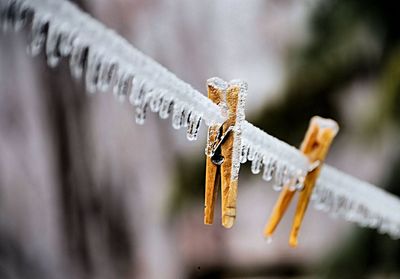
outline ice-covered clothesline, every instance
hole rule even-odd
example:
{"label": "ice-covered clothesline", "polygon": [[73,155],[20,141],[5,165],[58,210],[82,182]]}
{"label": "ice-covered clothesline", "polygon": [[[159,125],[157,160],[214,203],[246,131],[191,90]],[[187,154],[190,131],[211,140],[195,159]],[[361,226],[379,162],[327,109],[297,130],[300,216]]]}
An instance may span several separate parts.
{"label": "ice-covered clothesline", "polygon": [[[175,129],[186,127],[188,140],[195,140],[202,120],[208,125],[220,124],[225,120],[218,106],[188,84],[179,79],[172,73],[149,57],[140,52],[120,36],[80,10],[68,1],[58,0],[0,0],[0,24],[4,30],[18,30],[25,26],[31,29],[31,42],[28,50],[34,56],[45,50],[48,66],[55,67],[62,57],[68,57],[72,75],[76,78],[84,78],[87,92],[106,91],[112,89],[119,100],[128,99],[136,108],[136,122],[140,124],[144,122],[147,109],[159,113],[161,118],[167,118],[171,113],[172,125]],[[400,202],[398,198],[372,185],[342,173],[329,166],[324,166],[313,195],[315,207],[363,226],[374,228],[395,238],[400,238]],[[252,161],[252,173],[259,173],[264,165],[262,178],[269,181],[273,172],[283,174],[283,180],[274,182],[280,189],[279,184],[292,178],[301,181],[310,167],[307,158],[295,148],[269,135],[247,121],[242,121],[242,139],[241,162]]]}

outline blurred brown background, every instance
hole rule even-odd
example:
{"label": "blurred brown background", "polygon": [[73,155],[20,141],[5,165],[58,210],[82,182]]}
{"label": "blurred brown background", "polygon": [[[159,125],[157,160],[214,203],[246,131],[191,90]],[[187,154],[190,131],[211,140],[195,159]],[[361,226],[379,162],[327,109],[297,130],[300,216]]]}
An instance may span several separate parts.
{"label": "blurred brown background", "polygon": [[[109,94],[86,95],[82,82],[71,79],[66,61],[54,69],[47,68],[44,54],[32,59],[25,53],[29,35],[27,31],[18,34],[0,33],[0,278],[285,278],[400,278],[400,244],[369,229],[361,229],[310,208],[304,221],[297,249],[290,249],[287,243],[293,211],[286,216],[270,245],[262,238],[262,230],[277,196],[268,183],[250,173],[247,164],[241,168],[237,223],[231,230],[222,229],[218,213],[214,226],[203,226],[204,147],[206,138],[204,125],[196,143],[186,141],[184,132],[171,129],[170,120],[162,120],[150,113],[144,127],[134,124],[133,109],[128,103],[120,104]],[[207,78],[217,76],[227,80],[239,77],[249,83],[246,118],[273,135],[298,147],[310,119],[315,114],[336,119],[342,128],[328,158],[329,164],[400,195],[400,152],[398,143],[400,123],[400,29],[398,25],[399,10],[392,1],[323,0],[211,1],[78,0],[74,2],[106,25],[116,30],[138,48],[164,65],[184,80],[204,92]]]}

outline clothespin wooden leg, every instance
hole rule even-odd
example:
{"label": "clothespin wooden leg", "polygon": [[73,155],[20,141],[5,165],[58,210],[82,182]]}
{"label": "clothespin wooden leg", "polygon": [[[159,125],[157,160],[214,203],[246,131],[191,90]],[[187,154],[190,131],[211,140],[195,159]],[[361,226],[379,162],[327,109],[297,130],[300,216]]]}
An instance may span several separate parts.
{"label": "clothespin wooden leg", "polygon": [[213,224],[215,205],[218,193],[218,187],[220,183],[220,173],[219,166],[215,165],[211,160],[211,158],[206,157],[206,183],[205,196],[204,219],[204,223],[209,225]]}
{"label": "clothespin wooden leg", "polygon": [[306,154],[311,162],[319,161],[321,163],[305,177],[303,190],[301,191],[294,219],[290,236],[289,243],[292,247],[296,247],[298,242],[298,235],[301,225],[303,219],[310,200],[311,195],[318,177],[324,160],[327,154],[331,144],[339,129],[337,123],[330,119],[326,119],[319,117],[313,117],[310,123],[309,130],[306,136],[305,143],[301,148],[304,154]]}
{"label": "clothespin wooden leg", "polygon": [[[213,163],[210,157],[206,156],[206,177],[205,196],[204,219],[204,224],[212,224],[214,217],[214,212],[215,204],[217,196],[218,186],[220,183],[220,166]],[[218,104],[222,101],[223,93],[221,89],[213,85],[215,84],[208,82],[208,96],[214,103]],[[209,127],[208,134],[208,140],[211,144],[216,141],[218,136],[219,129],[220,128],[216,125]]]}
{"label": "clothespin wooden leg", "polygon": [[[338,130],[338,126],[336,122],[332,120],[319,117],[312,117],[309,127],[300,149],[309,159],[310,163],[322,162],[325,158],[331,143]],[[293,246],[297,246],[297,237],[299,228],[309,201],[310,196],[312,192],[314,184],[319,174],[321,163],[317,168],[307,174],[304,183],[304,187],[301,193],[291,236],[289,243]],[[287,209],[295,193],[295,191],[290,190],[290,185],[285,185],[283,188],[269,220],[264,230],[264,236],[269,237],[272,235]]]}
{"label": "clothespin wooden leg", "polygon": [[[221,198],[222,216],[222,225],[227,228],[231,228],[235,222],[236,216],[237,193],[238,183],[238,179],[232,177],[233,154],[235,137],[239,135],[232,131],[226,137],[222,146],[221,151],[222,155],[225,159],[221,166],[221,190],[222,194]],[[240,86],[236,85],[230,85],[226,92],[226,102],[229,112],[229,116],[226,122],[224,123],[223,128],[224,133],[231,127],[236,124],[237,116],[237,111],[239,103]]]}
{"label": "clothespin wooden leg", "polygon": [[270,237],[271,237],[275,230],[277,226],[280,222],[288,207],[295,193],[295,191],[291,190],[288,185],[285,185],[282,189],[278,199],[274,207],[271,215],[267,224],[264,229],[264,236],[269,238]]}

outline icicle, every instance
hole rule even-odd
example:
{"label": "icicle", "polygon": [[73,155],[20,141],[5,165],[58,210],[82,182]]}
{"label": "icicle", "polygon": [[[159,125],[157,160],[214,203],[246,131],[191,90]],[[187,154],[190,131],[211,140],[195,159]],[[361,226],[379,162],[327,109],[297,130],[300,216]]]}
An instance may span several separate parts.
{"label": "icicle", "polygon": [[256,152],[255,147],[253,146],[249,146],[248,154],[247,159],[250,161],[254,160]]}
{"label": "icicle", "polygon": [[174,129],[179,129],[183,126],[184,110],[183,106],[184,105],[175,103],[174,105],[172,119],[172,125]]}
{"label": "icicle", "polygon": [[262,156],[260,154],[256,153],[255,156],[254,160],[252,162],[251,166],[251,170],[253,174],[258,174],[260,171],[262,163]]}
{"label": "icicle", "polygon": [[113,89],[114,94],[120,102],[124,101],[125,99],[131,91],[132,90],[133,74],[127,73],[122,73],[119,78],[115,86],[114,87],[114,91]]}
{"label": "icicle", "polygon": [[143,100],[140,105],[136,107],[136,117],[135,119],[137,124],[142,125],[144,124],[146,118],[146,114],[149,100],[149,95],[147,95]]}
{"label": "icicle", "polygon": [[99,72],[101,65],[101,55],[97,53],[93,53],[92,51],[89,51],[85,76],[85,80],[86,90],[90,93],[95,93],[97,89],[98,79],[99,81]]}
{"label": "icicle", "polygon": [[191,141],[197,140],[198,133],[201,123],[201,116],[197,115],[197,114],[192,112],[190,115],[189,124],[188,123],[187,134],[187,139]]}
{"label": "icicle", "polygon": [[159,92],[153,94],[153,97],[151,99],[149,104],[151,111],[156,113],[160,111],[160,108],[163,101],[163,97],[165,93],[163,91],[159,91]]}
{"label": "icicle", "polygon": [[268,182],[272,180],[274,172],[275,172],[276,166],[276,161],[273,157],[269,157],[267,160],[264,156],[264,164],[263,179]]}
{"label": "icicle", "polygon": [[371,214],[369,221],[368,227],[369,226],[371,228],[375,228],[379,225],[380,221],[380,219],[378,215],[376,214]]}
{"label": "icicle", "polygon": [[165,95],[164,94],[159,112],[159,114],[160,118],[164,119],[168,118],[169,115],[172,107],[173,103],[171,98]]}
{"label": "icicle", "polygon": [[118,64],[114,62],[104,62],[101,64],[100,71],[100,77],[98,82],[97,87],[99,91],[106,92],[111,86],[114,82],[116,78],[118,70]]}
{"label": "icicle", "polygon": [[241,153],[240,161],[242,164],[247,162],[247,160],[249,149],[249,145],[245,144],[242,144]]}
{"label": "icicle", "polygon": [[54,24],[50,24],[48,30],[47,38],[46,43],[46,51],[47,63],[50,67],[54,67],[57,66],[61,58],[61,55],[58,48],[59,47],[60,35],[61,35],[59,30],[58,29]]}
{"label": "icicle", "polygon": [[69,62],[70,66],[71,74],[75,79],[77,79],[81,78],[86,61],[88,53],[88,47],[84,45],[83,45],[77,40],[75,40],[71,55]]}
{"label": "icicle", "polygon": [[61,55],[65,57],[69,55],[71,54],[73,42],[76,38],[76,34],[75,33],[68,30],[68,27],[64,26],[61,31],[60,34],[58,45],[58,50]]}
{"label": "icicle", "polygon": [[284,164],[278,164],[276,168],[275,177],[275,182],[273,186],[273,189],[279,192],[288,181],[284,181],[287,177],[287,166]]}
{"label": "icicle", "polygon": [[144,101],[146,93],[146,85],[143,80],[139,79],[136,76],[133,81],[133,83],[130,97],[129,98],[130,103],[133,105],[138,106]]}
{"label": "icicle", "polygon": [[43,47],[46,41],[47,32],[48,32],[49,23],[47,19],[43,18],[39,18],[39,16],[35,14],[32,24],[31,38],[31,42],[28,48],[28,53],[33,56],[35,56],[39,54]]}

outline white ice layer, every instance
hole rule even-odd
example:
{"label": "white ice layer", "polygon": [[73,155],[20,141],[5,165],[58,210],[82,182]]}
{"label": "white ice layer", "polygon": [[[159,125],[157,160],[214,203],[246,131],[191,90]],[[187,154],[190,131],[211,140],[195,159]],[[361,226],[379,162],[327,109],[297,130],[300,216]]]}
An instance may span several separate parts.
{"label": "white ice layer", "polygon": [[[135,107],[136,121],[139,125],[144,123],[148,109],[159,114],[162,119],[172,116],[172,126],[176,129],[183,127],[187,129],[187,139],[196,140],[202,119],[207,125],[220,124],[225,120],[220,108],[203,95],[181,80],[162,66],[133,47],[113,31],[108,29],[67,1],[51,0],[12,0],[1,3],[9,8],[3,8],[2,25],[5,29],[15,26],[19,29],[25,24],[31,22],[31,43],[27,50],[33,55],[38,55],[41,51],[45,52],[49,66],[53,67],[57,65],[62,57],[68,57],[72,76],[84,80],[87,91],[91,93],[113,89],[114,94],[118,100],[123,101],[128,98]],[[307,159],[298,152],[293,152],[294,148],[275,139],[243,120],[241,126],[236,128],[239,133],[243,129],[243,143],[252,146],[251,150],[257,150],[258,157],[262,156],[260,167],[263,159],[269,156],[279,159],[280,164],[276,165],[272,170],[281,166],[286,166],[290,175],[303,176],[307,169]],[[234,167],[238,167],[238,159],[234,159]],[[239,142],[241,137],[236,137]]]}
{"label": "white ice layer", "polygon": [[324,166],[312,196],[313,203],[316,209],[325,211],[336,217],[340,217],[364,227],[376,228],[381,233],[389,234],[393,239],[400,239],[400,200],[396,197],[375,186],[348,175],[328,166]]}
{"label": "white ice layer", "polygon": [[260,172],[263,165],[264,168],[262,178],[267,181],[271,181],[274,177],[275,179],[273,188],[278,191],[282,189],[283,185],[291,182],[290,184],[293,190],[298,190],[302,188],[305,175],[306,175],[310,166],[308,159],[300,152],[295,148],[271,136],[248,122],[243,122],[242,143],[243,144],[241,162],[244,163],[248,160],[252,162],[252,171],[255,175]]}
{"label": "white ice layer", "polygon": [[[19,29],[27,23],[31,30],[31,43],[28,50],[31,55],[38,55],[42,50],[47,58],[48,65],[52,67],[56,66],[62,57],[68,57],[72,76],[78,79],[83,79],[88,93],[94,93],[100,91],[106,91],[113,87],[113,91],[118,100],[123,101],[128,97],[136,108],[136,122],[142,125],[146,116],[147,107],[152,103],[151,110],[159,112],[161,118],[167,118],[171,113],[175,116],[173,124],[174,128],[186,127],[188,140],[195,140],[203,118],[207,123],[221,123],[224,119],[221,114],[218,107],[207,98],[177,77],[162,66],[133,47],[125,40],[113,31],[108,29],[80,10],[68,1],[46,0],[14,1],[1,2],[2,8],[1,24],[4,30],[13,29]],[[178,117],[186,120],[179,123]],[[161,108],[156,108],[159,102]]]}
{"label": "white ice layer", "polygon": [[[92,93],[112,90],[117,99],[121,101],[128,99],[135,108],[137,123],[143,124],[149,110],[159,114],[162,119],[171,116],[173,129],[186,128],[188,140],[196,140],[202,119],[209,126],[215,124],[222,124],[225,119],[219,107],[206,97],[159,64],[129,44],[126,40],[85,13],[68,1],[60,0],[0,0],[0,26],[4,31],[11,30],[19,31],[24,26],[31,29],[31,42],[28,48],[29,53],[36,55],[43,51],[46,56],[48,65],[54,68],[63,57],[69,58],[71,74],[75,78],[84,80],[87,91]],[[400,203],[399,199],[373,186],[325,166],[315,189],[314,198],[317,207],[365,226],[373,227],[396,238],[400,237]],[[306,157],[293,147],[267,134],[244,119],[237,129],[241,134],[241,149],[235,152],[234,160],[236,169],[247,160],[252,161],[251,169],[254,174],[261,173],[264,181],[274,180],[274,189],[279,190],[286,183],[291,182],[293,190],[302,188],[304,177],[311,166]]]}

